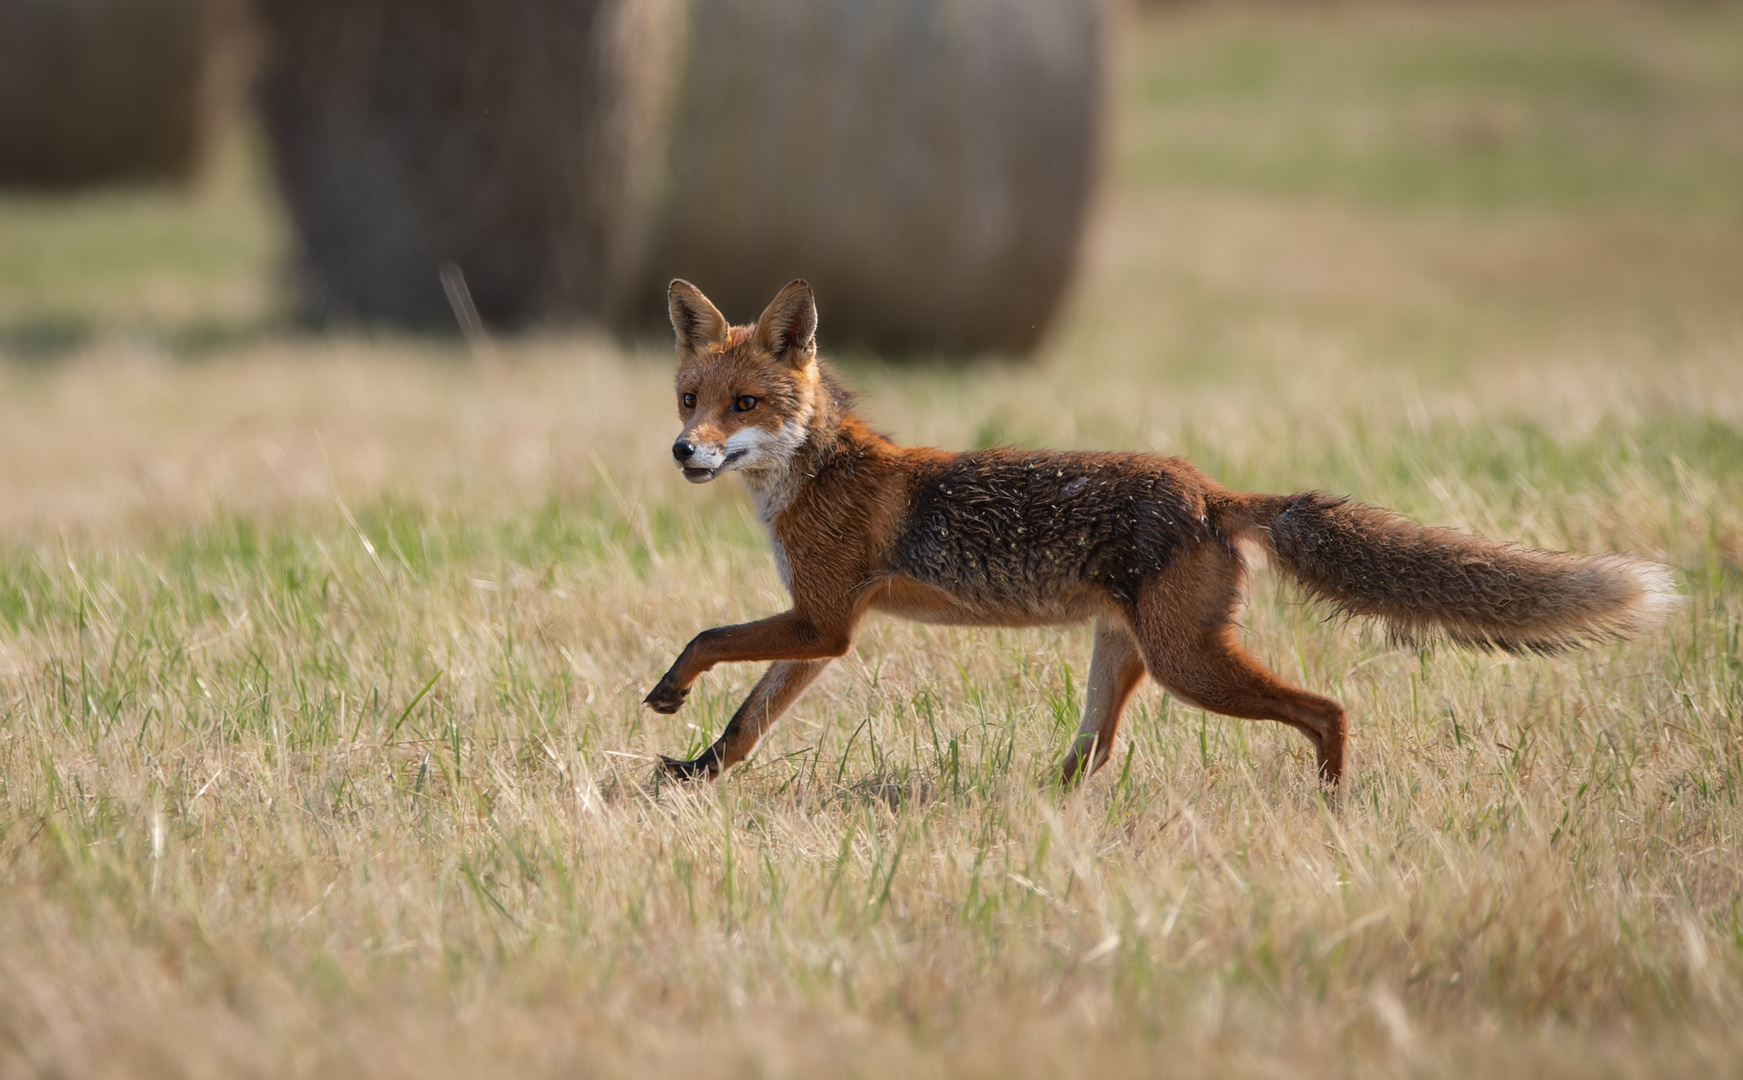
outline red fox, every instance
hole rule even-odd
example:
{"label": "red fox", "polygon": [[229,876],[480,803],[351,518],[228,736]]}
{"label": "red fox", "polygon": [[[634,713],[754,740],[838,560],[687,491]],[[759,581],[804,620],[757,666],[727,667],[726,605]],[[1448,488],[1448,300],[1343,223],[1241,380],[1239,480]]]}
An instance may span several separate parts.
{"label": "red fox", "polygon": [[1621,556],[1540,551],[1413,523],[1391,512],[1312,492],[1290,495],[1242,494],[1225,489],[1182,459],[1143,454],[996,449],[965,453],[896,445],[853,415],[851,397],[816,351],[817,308],[809,285],[796,280],[780,291],[754,326],[732,326],[694,285],[675,279],[668,292],[679,362],[675,388],[683,428],[671,450],[686,479],[700,485],[732,470],[744,477],[772,541],[776,566],[794,601],[786,613],[698,633],[644,700],[658,713],[675,713],[698,677],[721,662],[773,661],[716,741],[693,760],[662,759],[667,772],[683,778],[713,776],[747,757],[774,722],[851,645],[859,621],[872,610],[933,623],[1000,626],[1056,625],[1094,620],[1095,636],[1082,722],[1060,769],[1069,786],[1106,762],[1126,703],[1146,672],[1184,701],[1229,716],[1279,721],[1303,733],[1316,751],[1319,779],[1336,786],[1344,771],[1346,718],[1340,703],[1282,682],[1238,646],[1232,622],[1247,570],[1237,541],[1255,541],[1308,594],[1351,616],[1377,619],[1403,644],[1443,639],[1462,646],[1543,654],[1659,624],[1677,597],[1665,567]]}

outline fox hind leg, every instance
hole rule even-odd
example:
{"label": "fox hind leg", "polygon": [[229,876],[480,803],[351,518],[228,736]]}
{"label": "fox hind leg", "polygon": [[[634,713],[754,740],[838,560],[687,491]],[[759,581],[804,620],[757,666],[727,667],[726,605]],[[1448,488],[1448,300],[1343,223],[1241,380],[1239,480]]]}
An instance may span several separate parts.
{"label": "fox hind leg", "polygon": [[1145,668],[1136,639],[1118,622],[1104,616],[1096,621],[1095,639],[1087,684],[1083,718],[1061,770],[1062,784],[1069,786],[1097,771],[1108,758],[1125,705],[1144,675]]}
{"label": "fox hind leg", "polygon": [[683,779],[695,779],[715,776],[749,756],[763,735],[823,672],[832,661],[822,660],[782,660],[771,664],[736,712],[717,741],[695,758],[686,761],[662,757],[662,765],[668,774]]}
{"label": "fox hind leg", "polygon": [[1233,620],[1243,568],[1238,555],[1208,545],[1187,556],[1146,587],[1139,601],[1135,626],[1139,647],[1151,676],[1185,701],[1228,716],[1279,721],[1303,733],[1316,748],[1319,779],[1334,786],[1342,778],[1346,725],[1344,711],[1340,703],[1292,686],[1268,671],[1235,643]]}
{"label": "fox hind leg", "polygon": [[1346,727],[1343,708],[1336,702],[1291,686],[1266,670],[1231,642],[1204,642],[1199,654],[1181,658],[1186,663],[1172,668],[1153,662],[1150,668],[1159,681],[1184,700],[1214,712],[1242,718],[1274,720],[1288,725],[1303,733],[1315,746],[1319,778],[1327,783],[1337,785],[1342,775]]}

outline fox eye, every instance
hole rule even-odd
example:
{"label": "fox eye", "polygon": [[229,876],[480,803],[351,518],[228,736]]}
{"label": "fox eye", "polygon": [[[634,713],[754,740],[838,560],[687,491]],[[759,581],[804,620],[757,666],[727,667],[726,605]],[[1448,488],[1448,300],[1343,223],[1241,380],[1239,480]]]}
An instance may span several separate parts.
{"label": "fox eye", "polygon": [[681,397],[681,401],[684,408],[689,409],[695,407],[697,399],[695,393],[684,393]]}
{"label": "fox eye", "polygon": [[742,395],[735,401],[735,407],[737,411],[746,412],[753,410],[758,404],[758,399],[750,395]]}

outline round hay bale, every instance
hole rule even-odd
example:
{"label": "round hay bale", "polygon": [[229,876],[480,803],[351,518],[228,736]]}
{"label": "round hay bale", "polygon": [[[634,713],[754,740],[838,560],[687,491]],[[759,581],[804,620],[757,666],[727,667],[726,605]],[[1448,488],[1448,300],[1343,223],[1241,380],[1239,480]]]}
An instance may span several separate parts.
{"label": "round hay bale", "polygon": [[695,282],[736,318],[755,312],[786,282],[802,276],[814,285],[829,335],[907,350],[1028,351],[1040,339],[1075,269],[1100,153],[1109,12],[1103,0],[692,0],[691,50],[673,122],[669,187],[653,240],[645,295],[663,297],[663,280],[677,275]]}
{"label": "round hay bale", "polygon": [[205,137],[212,16],[207,0],[0,0],[0,182],[49,187],[120,181],[182,180],[190,176],[201,160]]}
{"label": "round hay bale", "polygon": [[462,284],[484,322],[509,327],[547,318],[610,317],[623,307],[636,274],[674,49],[683,27],[673,0],[531,0],[501,5],[482,0],[255,0],[263,54],[257,93],[277,177],[300,243],[300,292],[309,315],[452,327],[456,318],[449,294]]}

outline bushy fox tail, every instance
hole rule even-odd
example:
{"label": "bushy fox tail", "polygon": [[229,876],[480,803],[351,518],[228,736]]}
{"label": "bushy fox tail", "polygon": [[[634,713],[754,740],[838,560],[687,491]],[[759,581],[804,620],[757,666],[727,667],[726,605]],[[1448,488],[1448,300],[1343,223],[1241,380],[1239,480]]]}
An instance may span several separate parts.
{"label": "bushy fox tail", "polygon": [[1329,602],[1347,615],[1380,620],[1396,642],[1419,645],[1443,639],[1459,645],[1518,653],[1548,653],[1650,629],[1663,621],[1680,600],[1667,567],[1618,555],[1586,555],[1530,549],[1447,529],[1421,526],[1391,512],[1314,492],[1289,496],[1235,495],[1219,510],[1224,535],[1257,539],[1310,596]]}

